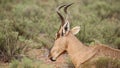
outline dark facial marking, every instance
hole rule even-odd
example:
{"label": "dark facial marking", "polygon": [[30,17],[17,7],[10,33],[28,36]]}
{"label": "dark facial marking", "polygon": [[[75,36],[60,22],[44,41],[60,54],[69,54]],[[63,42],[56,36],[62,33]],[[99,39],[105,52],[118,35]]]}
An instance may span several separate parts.
{"label": "dark facial marking", "polygon": [[62,32],[61,36],[64,36],[63,29]]}
{"label": "dark facial marking", "polygon": [[56,39],[58,39],[60,37],[60,33],[57,33],[57,35]]}
{"label": "dark facial marking", "polygon": [[66,32],[68,30],[67,26],[64,28]]}

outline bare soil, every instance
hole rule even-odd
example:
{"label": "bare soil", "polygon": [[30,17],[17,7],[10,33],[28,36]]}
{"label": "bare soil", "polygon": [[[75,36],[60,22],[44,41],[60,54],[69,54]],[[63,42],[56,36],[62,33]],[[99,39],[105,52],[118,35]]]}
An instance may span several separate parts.
{"label": "bare soil", "polygon": [[[48,57],[49,53],[48,49],[43,48],[41,49],[32,49],[32,50],[28,52],[28,56],[31,58],[35,58],[36,60],[40,60],[44,62],[45,64],[49,64],[54,66],[54,68],[68,68],[69,65],[67,63],[67,58],[68,58],[66,54],[64,54],[60,56],[59,57],[55,62],[51,61]],[[69,66],[69,68],[70,68],[70,67]]]}

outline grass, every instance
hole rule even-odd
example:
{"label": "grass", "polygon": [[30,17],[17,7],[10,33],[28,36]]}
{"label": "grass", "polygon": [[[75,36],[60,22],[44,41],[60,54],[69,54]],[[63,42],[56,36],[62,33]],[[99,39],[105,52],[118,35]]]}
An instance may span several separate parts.
{"label": "grass", "polygon": [[120,68],[120,60],[107,58],[103,57],[99,59],[96,61],[96,68]]}
{"label": "grass", "polygon": [[28,58],[24,57],[21,61],[15,60],[12,61],[9,65],[10,68],[53,68],[53,66],[52,65],[46,64],[41,61],[35,61]]}
{"label": "grass", "polygon": [[120,60],[116,59],[112,59],[107,57],[100,57],[96,60],[91,61],[93,62],[87,62],[82,65],[82,68],[119,68],[120,66]]}

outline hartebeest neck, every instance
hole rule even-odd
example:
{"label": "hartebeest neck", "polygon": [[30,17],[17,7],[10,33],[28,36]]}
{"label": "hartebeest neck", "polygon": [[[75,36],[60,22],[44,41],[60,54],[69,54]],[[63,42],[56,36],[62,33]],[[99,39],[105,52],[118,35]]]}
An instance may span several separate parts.
{"label": "hartebeest neck", "polygon": [[77,57],[81,55],[88,50],[88,47],[83,44],[71,33],[70,33],[67,38],[68,45],[67,50],[68,53],[71,59],[71,60],[75,66],[78,62],[78,58],[80,57]]}

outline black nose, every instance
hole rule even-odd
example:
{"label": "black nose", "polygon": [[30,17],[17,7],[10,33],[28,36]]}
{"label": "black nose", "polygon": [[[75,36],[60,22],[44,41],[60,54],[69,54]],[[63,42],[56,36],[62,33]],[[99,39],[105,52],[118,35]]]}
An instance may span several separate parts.
{"label": "black nose", "polygon": [[52,61],[57,61],[55,60],[54,60],[51,56],[50,59]]}

